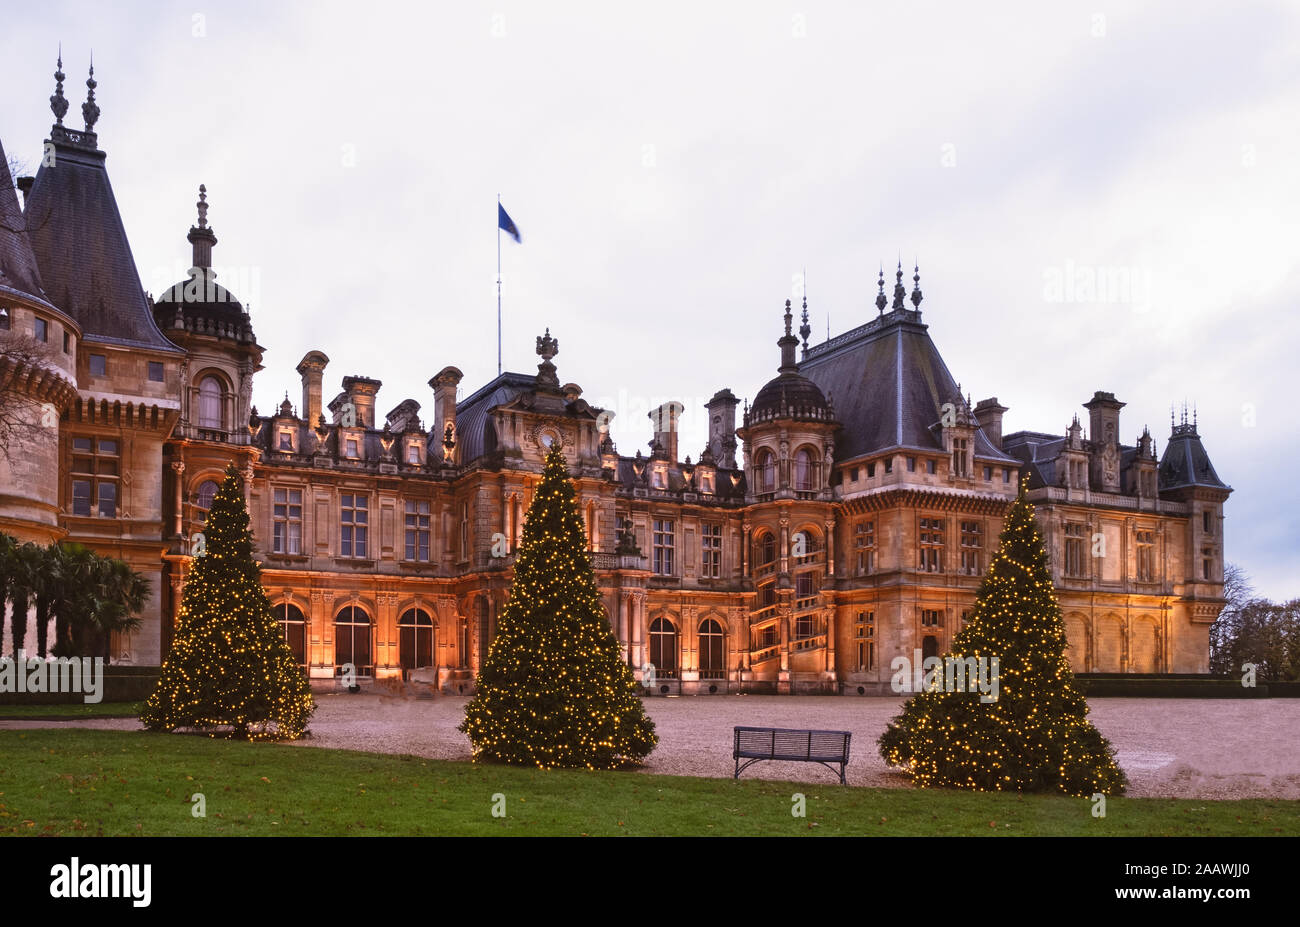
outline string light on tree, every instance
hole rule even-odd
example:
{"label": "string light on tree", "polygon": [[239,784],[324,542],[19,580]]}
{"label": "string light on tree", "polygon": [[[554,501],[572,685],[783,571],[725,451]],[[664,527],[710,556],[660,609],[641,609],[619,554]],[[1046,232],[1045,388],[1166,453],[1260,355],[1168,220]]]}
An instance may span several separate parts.
{"label": "string light on tree", "polygon": [[213,502],[204,525],[204,555],[193,557],[178,615],[177,633],[155,689],[140,718],[149,730],[171,731],[180,728],[194,728],[249,739],[296,739],[302,734],[315,707],[308,681],[284,639],[260,580],[260,569],[253,557],[253,546],[240,478],[232,464]]}
{"label": "string light on tree", "polygon": [[474,758],[547,768],[564,767],[609,768],[646,757],[658,742],[653,723],[645,713],[634,676],[624,661],[602,606],[587,548],[586,533],[558,441],[550,450],[522,532],[512,589],[460,729],[469,736]]}
{"label": "string light on tree", "polygon": [[951,657],[998,658],[1000,694],[995,702],[982,702],[977,691],[924,691],[911,698],[879,739],[880,753],[889,764],[906,769],[920,787],[944,786],[989,791],[1054,791],[1075,796],[1123,794],[1128,779],[1115,761],[1113,748],[1087,718],[1087,700],[1076,687],[1066,654],[1066,634],[1047,565],[1047,554],[1023,483],[1007,515],[998,550],[980,587],[970,621],[954,638]]}

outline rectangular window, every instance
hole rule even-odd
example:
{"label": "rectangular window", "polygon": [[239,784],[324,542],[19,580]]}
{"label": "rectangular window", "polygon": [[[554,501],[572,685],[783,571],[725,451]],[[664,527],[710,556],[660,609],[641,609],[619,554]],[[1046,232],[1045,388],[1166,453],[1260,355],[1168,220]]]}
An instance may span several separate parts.
{"label": "rectangular window", "polygon": [[1012,472],[1010,468],[1002,468],[1002,475],[1004,484],[1011,482],[1011,476]]}
{"label": "rectangular window", "polygon": [[92,354],[89,357],[89,373],[93,376],[102,376],[106,375],[106,355]]}
{"label": "rectangular window", "polygon": [[149,361],[148,364],[148,380],[154,382],[164,382],[164,367],[162,362]]}
{"label": "rectangular window", "polygon": [[342,493],[340,499],[341,540],[340,557],[366,558],[368,526],[368,496],[360,494]]}
{"label": "rectangular window", "polygon": [[1085,534],[1085,526],[1081,524],[1066,524],[1065,529],[1065,576],[1077,578],[1083,578],[1087,576],[1084,554]]}
{"label": "rectangular window", "polygon": [[280,451],[293,452],[293,439],[292,432],[287,430],[282,430],[279,434],[279,447]]}
{"label": "rectangular window", "polygon": [[722,543],[722,528],[720,524],[706,524],[702,524],[702,577],[707,578],[721,578]]}
{"label": "rectangular window", "polygon": [[939,627],[942,623],[942,614],[941,610],[929,609],[923,609],[921,613],[921,623],[923,627]]}
{"label": "rectangular window", "polygon": [[653,519],[653,573],[661,575],[670,575],[674,574],[673,563],[674,541],[674,524],[673,520]]}
{"label": "rectangular window", "polygon": [[356,458],[358,455],[358,441],[354,438],[347,438],[345,444],[345,453],[348,458]]}
{"label": "rectangular window", "polygon": [[859,467],[852,467],[850,473],[850,481],[854,482],[858,481],[859,477]]}
{"label": "rectangular window", "polygon": [[936,472],[936,461],[932,459],[926,459],[926,473],[933,476]]}
{"label": "rectangular window", "polygon": [[862,521],[855,524],[854,529],[854,547],[856,571],[857,575],[865,575],[874,572],[875,566],[875,546],[874,521]]}
{"label": "rectangular window", "polygon": [[468,514],[468,504],[463,502],[460,507],[459,540],[460,545],[459,548],[461,562],[467,562],[470,558],[470,528]]}
{"label": "rectangular window", "polygon": [[867,469],[867,478],[874,478],[875,474],[875,462],[867,463],[866,471]]}
{"label": "rectangular window", "polygon": [[6,307],[0,306],[0,331],[8,331],[11,327],[11,316],[9,311]]}
{"label": "rectangular window", "polygon": [[418,465],[420,462],[420,454],[418,444],[410,444],[408,447],[408,452],[407,463],[413,465]]}
{"label": "rectangular window", "polygon": [[706,494],[714,494],[714,474],[710,472],[705,472],[700,475],[699,486],[699,492]]}
{"label": "rectangular window", "polygon": [[979,575],[981,571],[981,553],[982,543],[980,522],[962,520],[961,525],[961,573],[968,575]]}
{"label": "rectangular window", "polygon": [[915,472],[916,466],[916,458],[910,456],[906,458],[907,462],[907,472]]}
{"label": "rectangular window", "polygon": [[71,352],[71,333],[65,330],[63,333],[63,352],[66,354]]}
{"label": "rectangular window", "polygon": [[120,452],[118,440],[110,439],[73,436],[72,440],[71,491],[72,514],[84,516],[116,517],[118,498],[118,481],[120,473]]}
{"label": "rectangular window", "polygon": [[1202,571],[1204,580],[1209,582],[1212,578],[1213,566],[1213,552],[1209,549],[1203,550]]}
{"label": "rectangular window", "polygon": [[921,518],[919,522],[919,553],[918,570],[925,572],[943,572],[944,523],[942,519],[932,518]]}
{"label": "rectangular window", "polygon": [[406,500],[405,505],[405,559],[412,561],[428,562],[430,558],[430,502],[421,500]]}
{"label": "rectangular window", "polygon": [[796,574],[796,599],[805,599],[817,595],[818,591],[818,574],[814,571],[806,571]]}
{"label": "rectangular window", "polygon": [[983,466],[983,479],[986,481],[992,481],[992,467],[988,466]]}
{"label": "rectangular window", "polygon": [[656,466],[653,470],[653,478],[652,487],[658,489],[665,489],[667,486],[667,473],[666,468]]}
{"label": "rectangular window", "polygon": [[965,438],[953,439],[952,458],[952,470],[953,474],[960,477],[968,476],[967,455],[968,443]]}
{"label": "rectangular window", "polygon": [[1206,535],[1213,534],[1211,524],[1211,514],[1208,510],[1203,512],[1203,530]]}
{"label": "rectangular window", "polygon": [[1136,577],[1139,582],[1154,582],[1154,532],[1150,530],[1137,530],[1136,535]]}
{"label": "rectangular window", "polygon": [[273,553],[297,555],[301,553],[302,525],[302,491],[298,489],[274,489],[273,531]]}
{"label": "rectangular window", "polygon": [[884,473],[888,474],[892,473],[892,458],[887,458],[884,462]]}
{"label": "rectangular window", "polygon": [[971,610],[963,610],[961,613],[961,623],[963,627],[970,621]]}
{"label": "rectangular window", "polygon": [[875,669],[875,634],[874,611],[862,611],[857,614],[857,620],[855,628],[855,634],[857,646],[857,669],[862,671]]}
{"label": "rectangular window", "polygon": [[36,339],[42,342],[48,342],[48,321],[37,317],[34,321],[34,334]]}

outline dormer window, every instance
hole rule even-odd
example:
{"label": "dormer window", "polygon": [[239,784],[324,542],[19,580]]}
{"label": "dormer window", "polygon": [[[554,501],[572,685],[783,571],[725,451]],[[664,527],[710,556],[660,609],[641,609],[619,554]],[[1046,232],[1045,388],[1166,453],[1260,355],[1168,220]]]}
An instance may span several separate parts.
{"label": "dormer window", "polygon": [[358,446],[358,442],[356,438],[347,438],[345,442],[345,455],[350,458],[355,458],[359,456]]}
{"label": "dormer window", "polygon": [[952,456],[952,474],[959,477],[965,477],[969,475],[967,455],[968,445],[967,439],[961,438],[955,438],[953,441]]}
{"label": "dormer window", "polygon": [[279,450],[286,452],[292,452],[294,448],[293,443],[293,436],[291,430],[286,429],[279,431]]}
{"label": "dormer window", "polygon": [[652,470],[652,486],[656,489],[665,489],[667,486],[667,474],[666,467],[658,466]]}
{"label": "dormer window", "polygon": [[712,473],[701,473],[699,477],[699,488],[701,493],[712,494],[714,491],[714,477]]}
{"label": "dormer window", "polygon": [[408,444],[407,453],[407,463],[413,465],[418,465],[420,462],[420,454],[418,445],[414,443]]}

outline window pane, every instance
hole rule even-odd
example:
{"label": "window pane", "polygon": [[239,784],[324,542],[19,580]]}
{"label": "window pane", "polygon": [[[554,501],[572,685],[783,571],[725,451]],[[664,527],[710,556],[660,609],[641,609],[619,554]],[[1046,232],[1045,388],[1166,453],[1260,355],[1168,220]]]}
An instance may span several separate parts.
{"label": "window pane", "polygon": [[98,485],[99,501],[99,515],[102,517],[116,517],[116,484],[107,482],[100,482]]}

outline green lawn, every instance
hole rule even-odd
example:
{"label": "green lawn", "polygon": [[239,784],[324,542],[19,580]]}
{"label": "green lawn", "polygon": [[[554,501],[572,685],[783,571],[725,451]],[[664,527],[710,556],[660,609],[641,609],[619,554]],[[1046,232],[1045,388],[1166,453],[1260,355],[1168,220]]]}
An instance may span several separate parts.
{"label": "green lawn", "polygon": [[57,719],[64,718],[70,719],[138,717],[143,707],[144,702],[134,701],[132,702],[104,702],[95,704],[79,703],[36,705],[0,705],[0,720],[30,719],[35,720]]}
{"label": "green lawn", "polygon": [[[844,788],[828,781],[830,774],[810,766],[808,783],[653,776],[632,772],[549,771],[289,746],[221,741],[195,736],[73,729],[0,731],[0,834],[126,835],[553,835],[1295,835],[1300,834],[1300,802],[1279,800],[1197,801],[1155,799],[1110,799],[1104,820],[1091,816],[1091,802],[1081,799],[898,789]],[[206,818],[194,817],[189,800],[195,792],[205,796]],[[792,817],[792,795],[805,794],[807,817]],[[505,817],[492,816],[495,794],[505,795]]]}

